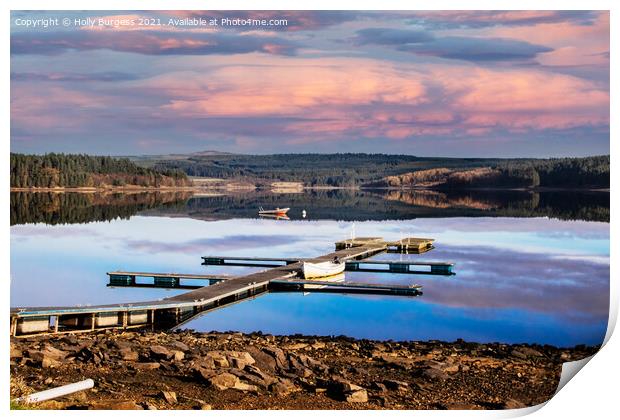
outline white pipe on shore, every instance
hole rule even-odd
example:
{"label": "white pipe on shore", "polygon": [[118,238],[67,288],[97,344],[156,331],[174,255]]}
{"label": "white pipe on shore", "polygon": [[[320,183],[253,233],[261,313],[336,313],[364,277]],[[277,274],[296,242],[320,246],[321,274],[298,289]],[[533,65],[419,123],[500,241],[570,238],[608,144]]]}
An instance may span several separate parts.
{"label": "white pipe on shore", "polygon": [[94,386],[94,382],[91,378],[86,380],[82,381],[46,390],[16,399],[21,402],[31,403],[49,400],[80,391],[92,388]]}

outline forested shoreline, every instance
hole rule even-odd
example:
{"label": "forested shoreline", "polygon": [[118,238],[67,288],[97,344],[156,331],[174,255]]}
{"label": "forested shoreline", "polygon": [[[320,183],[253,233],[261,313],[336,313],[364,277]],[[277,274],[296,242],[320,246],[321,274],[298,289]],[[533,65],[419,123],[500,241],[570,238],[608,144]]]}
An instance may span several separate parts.
{"label": "forested shoreline", "polygon": [[176,170],[157,170],[139,166],[127,158],[114,158],[107,156],[98,156],[63,154],[28,155],[11,153],[10,158],[10,182],[11,188],[44,188],[51,189],[55,188],[106,187],[168,187],[187,186],[191,185],[187,177],[183,172]]}
{"label": "forested shoreline", "polygon": [[274,155],[194,154],[178,156],[174,158],[154,157],[117,158],[106,156],[72,155],[66,154],[27,155],[11,153],[11,188],[18,190],[36,188],[48,189],[61,188],[145,188],[188,187],[193,184],[188,177],[212,178],[232,182],[241,182],[262,187],[278,182],[297,182],[308,188],[319,187],[346,188],[378,188],[407,189],[411,188],[448,189],[504,188],[509,189],[607,189],[610,184],[610,159],[609,155],[578,158],[526,159],[458,158],[433,158],[399,155],[351,153],[343,154],[288,154]]}

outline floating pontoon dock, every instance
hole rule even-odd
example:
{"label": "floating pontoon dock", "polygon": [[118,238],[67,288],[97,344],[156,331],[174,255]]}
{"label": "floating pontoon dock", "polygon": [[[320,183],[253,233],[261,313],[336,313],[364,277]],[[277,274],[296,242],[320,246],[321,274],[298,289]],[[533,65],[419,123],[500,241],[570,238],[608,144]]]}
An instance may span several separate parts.
{"label": "floating pontoon dock", "polygon": [[[411,285],[398,285],[378,283],[342,282],[343,283],[326,280],[310,280],[298,278],[289,278],[291,279],[271,280],[269,291],[306,291],[310,288],[314,291],[319,291],[325,293],[352,293],[375,294],[383,295],[385,294],[409,296],[421,294],[422,286],[417,284]],[[112,287],[145,288],[182,289],[198,289],[205,286],[194,284],[181,284],[178,280],[171,284],[167,282],[160,282],[160,278],[166,279],[169,274],[165,273],[139,273],[146,277],[150,277],[154,279],[153,283],[115,282],[110,281],[107,286]],[[190,278],[209,281],[212,285],[223,280],[214,281],[213,276],[196,275]],[[118,273],[108,273],[110,279]],[[315,286],[321,286],[322,290],[315,290]],[[369,270],[374,272],[378,270]]]}
{"label": "floating pontoon dock", "polygon": [[[409,286],[356,283],[336,283],[295,279],[301,270],[301,261],[320,262],[339,260],[347,263],[347,270],[362,271],[362,260],[393,249],[402,251],[411,250],[415,252],[432,247],[432,239],[407,238],[393,242],[387,242],[380,238],[357,238],[336,243],[336,252],[313,258],[260,259],[256,260],[239,257],[203,257],[203,264],[231,265],[232,261],[237,265],[270,267],[257,273],[235,277],[214,275],[132,272],[117,271],[108,273],[111,286],[185,288],[189,287],[180,283],[181,279],[207,280],[211,284],[176,296],[151,301],[90,306],[10,308],[11,325],[10,330],[12,336],[24,336],[55,333],[84,332],[112,328],[140,328],[165,329],[177,326],[200,313],[249,299],[272,290],[299,290],[306,285],[320,286],[325,288],[312,288],[312,292],[337,291],[348,293],[375,293],[408,295],[413,296],[420,293],[420,285]],[[432,271],[422,273],[452,275],[452,263],[418,263],[386,261],[363,262],[363,264],[388,264],[388,269],[368,269],[373,272],[416,273],[403,269],[412,265],[429,265]],[[140,286],[135,277],[153,278],[153,284]],[[259,265],[257,261],[266,262],[269,266]]]}
{"label": "floating pontoon dock", "polygon": [[[231,278],[231,276],[215,275],[188,274],[170,273],[129,272],[121,271],[115,271],[113,272],[108,272],[109,280],[108,286],[116,286],[121,287],[125,286],[138,287],[154,287],[177,288],[185,288],[184,286],[191,288],[197,288],[203,286],[181,285],[181,279],[198,280],[208,281],[209,285],[221,282]],[[137,283],[135,279],[140,277],[147,278],[153,278],[153,283]]]}
{"label": "floating pontoon dock", "polygon": [[[441,275],[453,275],[453,268],[454,264],[450,262],[424,261],[401,261],[397,260],[375,261],[362,261],[355,259],[346,262],[345,271],[353,271],[379,273],[395,273]],[[294,258],[231,257],[210,256],[203,257],[203,265],[216,265],[235,266],[258,267],[281,267],[303,261],[310,261],[310,259]],[[430,268],[427,271],[411,269],[412,266],[424,266]],[[382,269],[375,266],[383,266]]]}

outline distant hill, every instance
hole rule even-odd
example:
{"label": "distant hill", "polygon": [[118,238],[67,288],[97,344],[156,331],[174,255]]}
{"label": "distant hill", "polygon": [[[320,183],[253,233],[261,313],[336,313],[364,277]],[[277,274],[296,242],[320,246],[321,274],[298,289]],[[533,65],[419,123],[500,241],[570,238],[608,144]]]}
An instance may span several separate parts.
{"label": "distant hill", "polygon": [[404,188],[437,188],[448,189],[483,188],[610,188],[609,155],[580,158],[531,159],[451,158],[435,158],[400,155],[352,153],[340,154],[292,154],[258,155],[215,154],[220,152],[203,152],[175,158],[151,158],[148,162],[149,167],[158,170],[177,170],[194,177],[217,178],[231,180],[241,180],[259,185],[269,185],[274,182],[301,182],[308,187],[324,186],[335,187]]}

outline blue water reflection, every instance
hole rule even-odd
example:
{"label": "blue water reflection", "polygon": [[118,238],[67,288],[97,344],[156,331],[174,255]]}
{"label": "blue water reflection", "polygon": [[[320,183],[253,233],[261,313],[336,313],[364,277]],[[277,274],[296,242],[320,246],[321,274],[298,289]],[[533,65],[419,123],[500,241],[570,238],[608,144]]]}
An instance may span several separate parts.
{"label": "blue water reflection", "polygon": [[[557,345],[596,344],[602,341],[606,330],[609,300],[609,225],[605,223],[534,218],[456,218],[355,222],[355,232],[360,236],[381,236],[392,239],[402,236],[421,236],[437,238],[436,249],[424,255],[379,255],[378,259],[450,260],[456,264],[457,275],[453,277],[357,273],[347,273],[347,280],[396,283],[418,283],[424,285],[424,295],[414,298],[290,293],[266,295],[210,313],[188,323],[185,327],[206,331],[214,330],[261,331],[276,334],[302,334],[345,335],[378,339],[426,339],[548,343]],[[169,296],[178,292],[168,290],[107,288],[106,271],[119,269],[141,271],[194,272],[238,274],[254,271],[244,267],[205,267],[200,265],[201,255],[276,256],[313,256],[332,251],[334,241],[351,235],[352,223],[332,221],[283,221],[246,219],[207,221],[180,218],[134,216],[130,219],[75,225],[17,225],[11,227],[11,306],[94,304],[143,300]]]}

